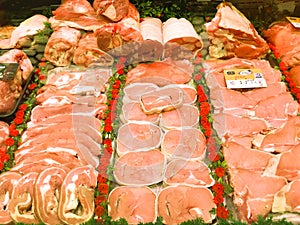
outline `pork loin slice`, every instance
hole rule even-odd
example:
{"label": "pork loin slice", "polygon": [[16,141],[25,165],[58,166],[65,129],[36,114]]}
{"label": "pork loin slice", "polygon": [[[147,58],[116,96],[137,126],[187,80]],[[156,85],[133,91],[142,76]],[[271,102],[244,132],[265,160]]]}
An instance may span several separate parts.
{"label": "pork loin slice", "polygon": [[175,86],[173,87],[169,85],[164,87],[163,87],[156,90],[150,91],[141,95],[140,99],[140,103],[143,110],[146,114],[161,113],[159,112],[166,111],[170,111],[177,108],[181,106],[183,101],[183,91],[179,88]]}
{"label": "pork loin slice", "polygon": [[164,129],[179,129],[183,127],[197,127],[199,123],[199,111],[197,107],[193,105],[187,104],[183,104],[182,106],[174,110],[166,112],[162,112],[161,115],[160,122],[160,126]]}
{"label": "pork loin slice", "polygon": [[36,214],[35,216],[34,209],[35,211],[34,204],[35,199],[34,192],[34,185],[38,176],[38,172],[31,172],[27,174],[26,174],[20,178],[13,188],[12,196],[10,201],[8,205],[8,209],[10,213],[10,215],[12,219],[15,223],[34,224],[38,224],[40,221]]}
{"label": "pork loin slice", "polygon": [[267,128],[266,122],[264,120],[260,119],[245,117],[232,115],[228,113],[216,113],[218,114],[213,114],[212,119],[213,117],[213,126],[217,133],[219,137],[225,141],[228,137],[235,136],[251,136],[260,132],[264,132]]}
{"label": "pork loin slice", "polygon": [[126,82],[128,84],[136,82],[149,83],[153,83],[159,86],[164,86],[170,84],[183,84],[187,83],[191,80],[194,69],[192,63],[187,60],[181,60],[175,61],[169,58],[164,60],[150,63],[142,63],[128,72]]}
{"label": "pork loin slice", "polygon": [[41,221],[45,224],[61,224],[62,222],[58,217],[57,212],[59,199],[60,189],[67,172],[61,168],[57,167],[49,167],[41,172],[38,176],[35,183],[34,188],[34,200],[35,198],[34,205],[35,213]]}
{"label": "pork loin slice", "polygon": [[141,186],[120,186],[122,187],[117,187],[112,190],[109,195],[108,202],[108,213],[112,218],[112,220],[118,220],[122,218],[126,219],[129,224],[150,223],[155,221],[157,216],[156,205],[156,195],[150,188]]}
{"label": "pork loin slice", "polygon": [[128,152],[132,152],[148,150],[157,148],[160,146],[162,137],[162,131],[160,127],[152,123],[146,122],[131,122],[121,126],[118,131],[117,144],[117,152],[119,157]]}
{"label": "pork loin slice", "polygon": [[202,186],[209,187],[213,185],[215,181],[214,180],[210,174],[210,170],[206,164],[202,161],[197,161],[178,159],[176,159],[169,162],[166,168],[163,181],[168,185],[178,185],[180,184],[196,186]]}
{"label": "pork loin slice", "polygon": [[231,173],[231,185],[234,189],[234,202],[238,210],[239,217],[241,221],[252,222],[257,220],[259,215],[264,217],[271,212],[274,196],[281,188],[287,184],[287,180],[283,177],[275,176],[265,176],[260,173],[255,172],[247,170],[237,170],[233,173]]}
{"label": "pork loin slice", "polygon": [[198,218],[202,219],[207,223],[211,223],[214,217],[210,212],[210,211],[216,207],[213,201],[213,195],[209,189],[205,187],[194,187],[182,185],[172,186],[167,187],[160,191],[157,202],[158,202],[158,216],[162,216],[164,224],[179,224],[186,221],[191,220]]}
{"label": "pork loin slice", "polygon": [[124,92],[123,102],[126,103],[124,102],[130,101],[139,102],[141,95],[148,92],[158,89],[158,86],[152,83],[140,83],[136,82],[138,83],[134,83],[126,85],[123,90]]}
{"label": "pork loin slice", "polygon": [[300,211],[300,180],[295,180],[282,187],[282,189],[276,193],[274,197],[274,201],[272,207],[272,212],[278,213],[293,212],[299,213]]}
{"label": "pork loin slice", "polygon": [[197,92],[195,88],[189,85],[185,84],[179,84],[174,86],[180,87],[183,92],[183,104],[194,104],[196,102],[197,98]]}
{"label": "pork loin slice", "polygon": [[174,129],[166,131],[163,137],[161,148],[162,152],[170,159],[178,158],[185,159],[203,159],[205,155],[206,145],[206,139],[204,135],[200,130],[201,129],[193,128],[186,127],[181,129]]}
{"label": "pork loin slice", "polygon": [[144,121],[151,122],[155,124],[158,124],[159,120],[159,114],[157,113],[150,114],[146,114],[143,110],[139,102],[128,102],[122,105],[122,116],[125,122]]}
{"label": "pork loin slice", "polygon": [[94,193],[97,182],[97,173],[92,166],[81,166],[75,168],[68,172],[61,186],[61,189],[59,197],[58,209],[57,214],[60,220],[67,224],[79,224],[84,223],[91,219],[94,214]]}
{"label": "pork loin slice", "polygon": [[0,223],[3,224],[9,224],[12,222],[12,218],[10,216],[10,212],[7,206],[8,206],[9,202],[11,201],[12,197],[13,188],[17,185],[18,181],[22,176],[19,172],[8,171],[6,172],[1,173],[0,178],[0,205],[1,203],[0,212]]}
{"label": "pork loin slice", "polygon": [[143,185],[147,186],[161,182],[163,179],[163,172],[165,168],[166,164],[166,157],[157,149],[153,150],[137,152],[129,152],[123,155],[117,159],[114,165],[114,176],[118,184],[123,185]]}

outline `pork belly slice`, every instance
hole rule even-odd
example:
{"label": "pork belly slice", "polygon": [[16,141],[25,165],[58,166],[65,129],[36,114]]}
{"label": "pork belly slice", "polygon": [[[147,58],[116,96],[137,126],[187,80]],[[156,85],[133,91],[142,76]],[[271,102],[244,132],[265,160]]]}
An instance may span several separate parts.
{"label": "pork belly slice", "polygon": [[160,122],[160,126],[164,129],[179,129],[183,127],[197,127],[199,124],[199,111],[197,107],[193,105],[187,104],[183,104],[182,106],[174,110],[166,112],[162,112],[161,115]]}
{"label": "pork belly slice", "polygon": [[122,186],[114,188],[110,193],[108,200],[108,212],[109,216],[111,216],[114,221],[124,218],[130,224],[149,223],[155,221],[157,216],[156,205],[156,195],[150,188],[143,186]]}
{"label": "pork belly slice", "polygon": [[152,91],[158,89],[158,86],[152,83],[141,83],[137,82],[135,83],[129,84],[125,86],[123,90],[124,94],[123,101],[125,103],[129,101],[130,102],[139,102],[141,95],[150,91]]}
{"label": "pork belly slice", "polygon": [[61,224],[62,222],[58,217],[57,212],[58,208],[59,196],[62,183],[66,176],[68,171],[58,167],[49,167],[42,171],[38,176],[34,185],[34,209],[35,213],[40,220],[45,224]]}
{"label": "pork belly slice", "polygon": [[70,224],[79,224],[84,223],[91,219],[94,214],[95,205],[94,204],[94,194],[95,188],[97,184],[97,173],[95,169],[91,166],[80,166],[75,168],[68,172],[65,178],[62,183],[59,198],[58,209],[57,213],[58,217],[63,223]]}
{"label": "pork belly slice", "polygon": [[132,152],[148,150],[158,148],[160,147],[162,136],[162,131],[160,127],[152,123],[146,122],[132,122],[124,124],[120,127],[118,131],[117,144],[117,152],[119,157],[128,152]]}
{"label": "pork belly slice", "polygon": [[228,113],[216,113],[218,114],[213,114],[212,119],[213,117],[213,126],[217,133],[219,137],[220,138],[224,141],[229,138],[233,136],[251,136],[255,134],[257,134],[264,131],[268,128],[266,123],[264,120],[260,119],[232,115]]}
{"label": "pork belly slice", "polygon": [[35,216],[34,209],[34,204],[35,200],[34,191],[34,185],[38,176],[39,173],[35,172],[31,172],[22,176],[14,186],[10,202],[9,201],[8,208],[9,212],[12,219],[15,223],[34,224],[38,224],[40,221],[36,214]]}
{"label": "pork belly slice", "polygon": [[10,212],[7,207],[9,203],[12,199],[12,196],[13,188],[17,185],[18,181],[22,176],[19,172],[8,171],[6,172],[1,173],[0,178],[0,195],[1,199],[0,216],[0,223],[3,224],[9,224],[13,221],[10,215]]}
{"label": "pork belly slice", "polygon": [[282,188],[281,190],[276,193],[274,197],[274,201],[272,207],[272,212],[279,213],[294,212],[299,213],[300,211],[300,180],[299,179],[295,180],[294,180],[283,187]]}
{"label": "pork belly slice", "polygon": [[166,164],[166,157],[157,149],[152,150],[136,152],[129,152],[123,155],[117,159],[114,165],[114,176],[118,184],[123,185],[142,185],[146,186],[158,183],[163,180],[163,172],[165,168]]}
{"label": "pork belly slice", "polygon": [[166,60],[149,63],[142,63],[128,72],[126,82],[128,84],[137,82],[148,83],[153,83],[159,86],[164,86],[170,84],[183,84],[187,83],[191,80],[194,69],[192,63],[187,60],[177,60],[177,61],[167,58]]}
{"label": "pork belly slice", "polygon": [[170,159],[174,159],[178,158],[183,159],[202,159],[205,157],[206,145],[206,139],[203,133],[199,129],[190,127],[186,127],[181,129],[173,129],[166,131],[163,137],[161,147],[162,152]]}
{"label": "pork belly slice", "polygon": [[164,87],[142,94],[140,98],[140,103],[143,110],[146,114],[161,113],[159,112],[166,111],[170,111],[177,108],[181,106],[183,101],[183,91],[179,88],[175,86],[171,86],[169,85]]}
{"label": "pork belly slice", "polygon": [[144,121],[151,122],[158,125],[160,113],[147,114],[144,112],[142,108],[140,103],[136,102],[127,102],[122,105],[122,117],[124,121],[125,122]]}
{"label": "pork belly slice", "polygon": [[195,186],[201,186],[208,187],[212,186],[215,182],[210,173],[211,172],[207,165],[202,161],[196,161],[180,159],[176,159],[169,162],[166,168],[163,181],[168,185],[177,185],[181,184]]}
{"label": "pork belly slice", "polygon": [[287,180],[291,181],[296,180],[300,178],[300,167],[299,163],[300,157],[300,144],[297,144],[289,150],[279,154],[279,161],[277,166],[276,175],[285,177]]}
{"label": "pork belly slice", "polygon": [[183,185],[176,186],[170,186],[165,188],[161,190],[158,196],[157,202],[158,206],[158,216],[162,216],[164,224],[179,224],[186,221],[191,220],[198,218],[202,219],[207,223],[211,223],[214,217],[210,212],[210,211],[216,207],[213,201],[213,195],[209,189],[205,187],[194,187]]}
{"label": "pork belly slice", "polygon": [[56,66],[69,66],[71,63],[74,52],[74,51],[81,36],[81,34],[79,30],[69,27],[59,27],[52,33],[46,45],[44,53],[45,58],[50,62]]}
{"label": "pork belly slice", "polygon": [[231,172],[230,177],[231,186],[233,187],[234,191],[234,203],[238,210],[239,220],[247,222],[252,222],[257,221],[259,215],[264,217],[271,212],[275,194],[284,186],[288,183],[284,177],[276,176],[265,176],[260,173],[248,170],[237,169],[237,170]]}
{"label": "pork belly slice", "polygon": [[242,169],[249,170],[255,172],[264,173],[267,168],[275,157],[273,154],[262,151],[244,146],[244,145],[233,142],[227,142],[223,147],[222,151],[229,170],[229,171],[238,169]]}

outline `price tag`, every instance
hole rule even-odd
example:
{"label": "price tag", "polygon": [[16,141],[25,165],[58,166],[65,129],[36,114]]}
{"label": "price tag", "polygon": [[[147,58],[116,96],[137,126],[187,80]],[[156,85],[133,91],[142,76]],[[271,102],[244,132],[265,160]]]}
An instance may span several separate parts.
{"label": "price tag", "polygon": [[230,70],[224,70],[225,79],[227,87],[231,89],[248,88],[254,88],[267,87],[267,84],[260,69],[234,69]]}
{"label": "price tag", "polygon": [[296,28],[300,28],[300,18],[296,17],[286,17],[292,25]]}

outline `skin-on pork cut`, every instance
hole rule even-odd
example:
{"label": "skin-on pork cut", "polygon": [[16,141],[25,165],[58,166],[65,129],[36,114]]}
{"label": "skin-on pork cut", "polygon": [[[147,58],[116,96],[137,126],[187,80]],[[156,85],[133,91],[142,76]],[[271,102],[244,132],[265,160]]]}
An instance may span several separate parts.
{"label": "skin-on pork cut", "polygon": [[163,172],[165,168],[166,164],[166,157],[157,149],[153,150],[136,152],[129,152],[123,155],[117,159],[114,165],[114,176],[118,184],[123,185],[142,185],[146,186],[158,183],[163,180]]}
{"label": "skin-on pork cut", "polygon": [[216,58],[231,58],[235,57],[252,59],[259,58],[263,58],[268,53],[269,49],[268,45],[264,39],[260,36],[251,23],[244,15],[229,2],[221,2],[217,8],[217,12],[211,22],[206,24],[206,29],[210,42],[209,53],[211,57]]}
{"label": "skin-on pork cut", "polygon": [[202,218],[206,223],[211,223],[214,216],[209,212],[216,207],[213,201],[213,196],[211,192],[208,188],[204,187],[194,187],[182,185],[177,186],[170,186],[165,188],[161,190],[158,196],[157,202],[158,206],[158,216],[161,216],[163,218],[163,222],[168,225],[172,225],[179,224],[186,221],[191,220],[198,218]]}
{"label": "skin-on pork cut", "polygon": [[53,32],[48,41],[45,48],[44,55],[47,60],[56,66],[69,66],[72,60],[74,52],[75,49],[81,36],[81,35],[80,31],[74,28],[68,27],[59,27]]}
{"label": "skin-on pork cut", "polygon": [[129,3],[130,5],[129,0],[95,0],[93,3],[93,7],[98,15],[103,15],[112,21],[117,22],[124,18],[128,13]]}
{"label": "skin-on pork cut", "polygon": [[115,188],[110,192],[108,200],[108,213],[112,218],[112,220],[118,220],[122,218],[126,219],[129,224],[137,224],[141,223],[154,222],[157,216],[156,205],[156,195],[150,188],[143,186],[121,186]]}

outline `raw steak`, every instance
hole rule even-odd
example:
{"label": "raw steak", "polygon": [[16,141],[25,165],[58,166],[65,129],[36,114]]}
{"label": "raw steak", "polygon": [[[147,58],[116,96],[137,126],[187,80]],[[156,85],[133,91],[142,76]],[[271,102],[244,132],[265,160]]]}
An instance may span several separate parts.
{"label": "raw steak", "polygon": [[195,161],[179,159],[176,159],[169,162],[166,168],[163,181],[168,185],[177,185],[182,184],[196,186],[202,186],[209,187],[213,185],[215,181],[214,180],[210,174],[211,171],[205,163],[201,161]]}
{"label": "raw steak", "polygon": [[124,92],[123,102],[132,101],[139,102],[141,95],[144,93],[158,89],[158,86],[152,83],[131,83],[133,84],[126,85],[123,90]]}
{"label": "raw steak", "polygon": [[205,24],[208,37],[210,41],[209,53],[211,57],[216,58],[231,58],[235,57],[252,59],[265,57],[269,50],[268,45],[264,39],[260,36],[251,23],[244,15],[229,2],[221,2],[217,8],[217,12],[211,22]]}
{"label": "raw steak", "polygon": [[114,165],[114,176],[118,184],[123,185],[142,185],[146,186],[158,183],[163,180],[163,172],[165,168],[166,164],[166,159],[164,155],[157,149],[155,150],[144,151],[136,152],[129,152],[123,155],[117,159]]}
{"label": "raw steak", "polygon": [[179,224],[186,221],[195,219],[200,217],[206,223],[211,223],[214,216],[209,212],[216,207],[213,201],[213,196],[211,192],[208,188],[202,187],[193,187],[182,185],[172,186],[167,187],[160,191],[157,201],[158,203],[158,216],[162,216],[164,224]]}
{"label": "raw steak", "polygon": [[124,18],[128,13],[129,4],[129,0],[95,0],[93,3],[93,7],[98,15],[103,15],[112,21],[117,22]]}
{"label": "raw steak", "polygon": [[146,122],[131,122],[121,126],[118,131],[117,144],[117,153],[121,156],[128,152],[135,152],[137,151],[154,149],[159,147],[161,143],[162,135],[162,131],[160,127],[152,123]]}
{"label": "raw steak", "polygon": [[81,36],[81,35],[80,31],[74,28],[68,27],[59,27],[53,32],[48,41],[45,48],[44,55],[47,60],[56,66],[69,66],[71,63],[75,49]]}
{"label": "raw steak", "polygon": [[161,146],[162,151],[168,158],[172,159],[176,158],[187,159],[203,159],[205,155],[206,145],[206,139],[203,133],[197,128],[193,128],[189,128],[173,129],[169,130],[164,134]]}
{"label": "raw steak", "polygon": [[272,212],[278,213],[293,212],[299,213],[300,211],[300,191],[299,193],[300,187],[300,180],[295,180],[285,185],[287,186],[282,187],[282,189],[276,193],[274,197],[274,201],[272,207]]}
{"label": "raw steak", "polygon": [[164,86],[170,84],[183,84],[187,83],[191,80],[193,71],[194,70],[193,66],[190,61],[185,60],[175,61],[171,59],[164,59],[166,60],[149,63],[142,63],[128,72],[126,82],[128,84],[136,82],[151,83],[155,84],[159,86]]}
{"label": "raw steak", "polygon": [[182,105],[182,106],[174,110],[167,112],[165,112],[161,113],[160,124],[160,126],[164,129],[179,129],[183,127],[197,127],[199,123],[199,111],[197,107],[193,105],[185,104]]}
{"label": "raw steak", "polygon": [[122,218],[126,219],[129,224],[150,223],[155,221],[157,216],[156,207],[156,195],[150,188],[141,186],[121,186],[115,188],[110,192],[108,200],[108,213],[112,218],[112,220],[118,220]]}

